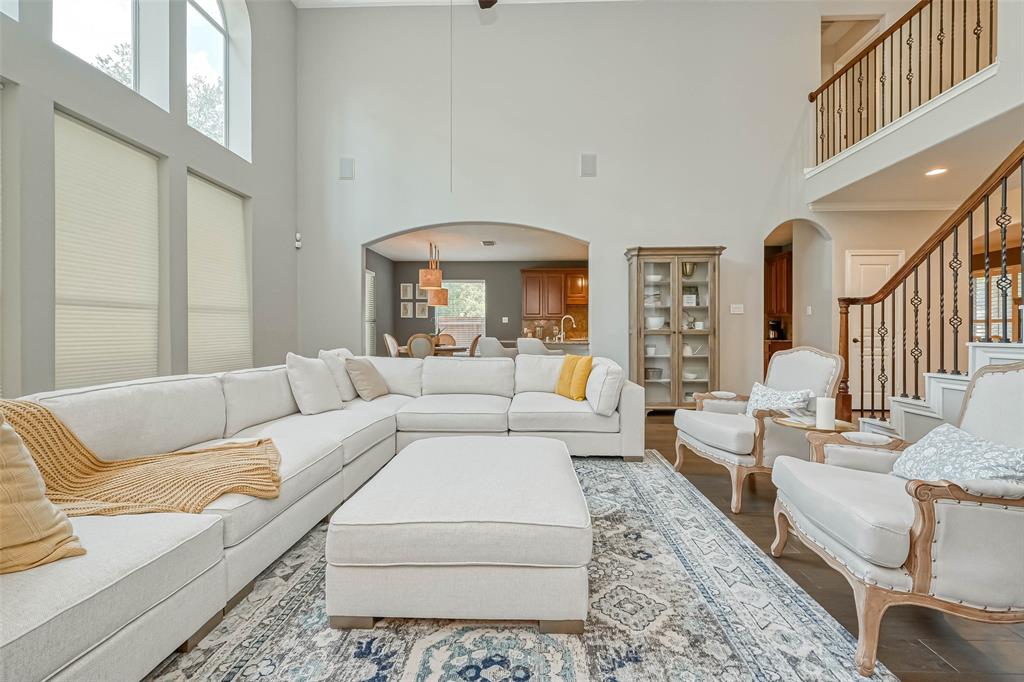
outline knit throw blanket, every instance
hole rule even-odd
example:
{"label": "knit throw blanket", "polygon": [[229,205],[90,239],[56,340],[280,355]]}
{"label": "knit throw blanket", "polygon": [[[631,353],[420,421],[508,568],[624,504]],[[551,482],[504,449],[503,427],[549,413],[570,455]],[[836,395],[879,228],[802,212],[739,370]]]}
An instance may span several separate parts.
{"label": "knit throw blanket", "polygon": [[279,470],[280,456],[272,441],[268,439],[227,444],[210,448],[147,456],[117,461],[102,461],[46,407],[27,401],[0,400],[0,409],[31,453],[45,483],[47,497],[70,516],[135,514],[155,512],[199,513],[217,498],[227,493],[240,493],[269,500],[278,497],[280,484]]}

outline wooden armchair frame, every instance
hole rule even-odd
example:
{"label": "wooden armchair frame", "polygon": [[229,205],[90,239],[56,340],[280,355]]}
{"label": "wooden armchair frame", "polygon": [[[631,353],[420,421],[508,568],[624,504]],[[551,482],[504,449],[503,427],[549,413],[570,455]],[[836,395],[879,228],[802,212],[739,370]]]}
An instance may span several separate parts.
{"label": "wooden armchair frame", "polygon": [[[949,481],[909,480],[906,485],[907,494],[911,497],[915,508],[915,519],[910,531],[910,548],[903,568],[911,578],[911,590],[907,592],[891,589],[867,582],[856,576],[824,548],[811,539],[792,522],[785,507],[777,500],[775,505],[776,537],[771,547],[773,557],[781,557],[790,533],[846,578],[854,592],[858,618],[858,643],[856,662],[860,675],[871,676],[875,666],[881,620],[889,607],[900,605],[917,605],[977,621],[991,623],[1024,623],[1024,610],[996,610],[949,601],[932,595],[933,558],[937,521],[937,504],[941,501],[951,501],[958,504],[995,506],[1005,508],[1024,508],[1024,498],[1008,498],[974,494]],[[958,424],[962,419],[978,378],[987,374],[1024,370],[1024,362],[1007,365],[989,366],[976,372],[967,390]],[[858,445],[842,438],[841,434],[811,434],[807,436],[812,445],[815,461],[823,463],[825,445],[838,443]],[[897,451],[905,448],[907,442],[897,440],[884,446],[860,446],[872,449]]]}

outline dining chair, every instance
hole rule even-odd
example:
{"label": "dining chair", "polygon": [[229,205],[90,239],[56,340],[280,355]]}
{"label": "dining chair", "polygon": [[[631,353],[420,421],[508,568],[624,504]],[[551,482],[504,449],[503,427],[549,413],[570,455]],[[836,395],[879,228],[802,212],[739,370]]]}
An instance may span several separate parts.
{"label": "dining chair", "polygon": [[435,345],[444,346],[453,346],[456,344],[456,340],[454,336],[448,333],[440,333],[435,338]]}
{"label": "dining chair", "polygon": [[409,337],[407,344],[407,351],[410,356],[416,358],[422,358],[434,355],[435,351],[434,343],[429,335],[422,333],[418,333]]}
{"label": "dining chair", "polygon": [[471,357],[475,357],[477,353],[478,346],[482,336],[478,334],[472,340],[469,347],[467,356]]}
{"label": "dining chair", "polygon": [[386,348],[390,357],[399,357],[399,344],[396,338],[390,334],[384,332],[383,336]]}
{"label": "dining chair", "polygon": [[548,349],[541,339],[522,337],[517,339],[517,346],[519,354],[530,355],[565,355],[564,351],[560,350],[554,350]]}
{"label": "dining chair", "polygon": [[515,349],[505,348],[497,337],[485,337],[480,338],[477,348],[479,352],[479,357],[515,357],[519,352]]}

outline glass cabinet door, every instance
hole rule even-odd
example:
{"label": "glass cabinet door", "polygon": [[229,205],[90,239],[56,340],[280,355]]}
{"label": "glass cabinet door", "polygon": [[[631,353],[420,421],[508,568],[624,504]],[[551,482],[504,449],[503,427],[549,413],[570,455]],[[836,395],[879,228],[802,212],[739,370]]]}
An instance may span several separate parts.
{"label": "glass cabinet door", "polygon": [[674,331],[677,327],[676,308],[674,304],[676,297],[676,277],[677,271],[674,258],[642,258],[641,265],[642,291],[641,348],[644,358],[642,379],[646,390],[646,401],[648,405],[673,405],[676,401],[674,381],[675,360],[673,352]]}
{"label": "glass cabinet door", "polygon": [[711,344],[714,332],[712,325],[715,319],[713,312],[712,264],[707,258],[679,256],[677,260],[678,274],[675,296],[678,303],[678,334],[680,371],[677,377],[679,402],[690,407],[694,402],[693,394],[711,390],[712,360]]}

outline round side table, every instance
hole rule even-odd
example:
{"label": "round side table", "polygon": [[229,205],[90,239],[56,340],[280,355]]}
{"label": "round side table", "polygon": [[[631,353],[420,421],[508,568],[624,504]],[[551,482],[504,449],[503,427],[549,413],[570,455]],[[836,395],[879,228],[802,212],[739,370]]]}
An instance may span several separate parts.
{"label": "round side table", "polygon": [[836,419],[834,428],[828,429],[819,428],[812,424],[808,424],[804,422],[786,417],[773,417],[772,421],[778,425],[797,429],[809,432],[830,433],[843,433],[857,430],[856,426],[850,422]]}

